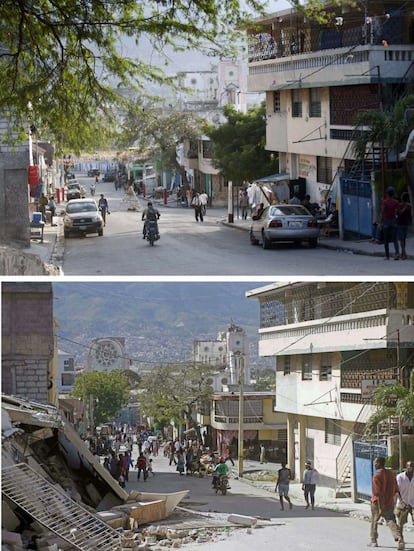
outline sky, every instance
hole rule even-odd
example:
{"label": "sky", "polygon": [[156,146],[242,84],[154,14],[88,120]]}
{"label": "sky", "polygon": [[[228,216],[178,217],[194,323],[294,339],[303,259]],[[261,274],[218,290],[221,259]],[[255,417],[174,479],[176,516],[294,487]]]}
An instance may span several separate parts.
{"label": "sky", "polygon": [[[194,56],[194,51],[180,52],[175,52],[171,50],[166,50],[165,52],[169,60],[168,66],[165,65],[165,61],[154,50],[148,42],[142,41],[139,47],[136,46],[134,39],[127,37],[123,37],[120,41],[121,52],[127,57],[139,57],[147,62],[164,68],[165,73],[172,75],[182,71],[195,71],[206,70],[210,68],[212,64],[217,63],[218,59],[203,55],[198,52]],[[290,8],[291,4],[286,0],[269,0],[266,11],[269,13]]]}

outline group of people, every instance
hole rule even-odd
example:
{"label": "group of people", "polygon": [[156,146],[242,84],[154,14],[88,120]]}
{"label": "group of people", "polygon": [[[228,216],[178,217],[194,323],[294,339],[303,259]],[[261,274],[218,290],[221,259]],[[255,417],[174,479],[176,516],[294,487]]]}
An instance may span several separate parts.
{"label": "group of people", "polygon": [[42,220],[46,225],[47,221],[46,210],[48,208],[50,212],[51,220],[51,225],[56,226],[53,221],[56,214],[57,204],[53,194],[49,198],[42,192],[38,202],[38,208],[42,215]]}
{"label": "group of people", "polygon": [[391,186],[386,189],[386,197],[382,203],[380,218],[378,224],[374,225],[375,231],[371,241],[375,243],[381,243],[383,240],[385,251],[385,259],[390,260],[390,243],[393,243],[394,249],[394,260],[403,260],[407,259],[406,242],[408,231],[412,223],[412,212],[408,192],[402,193],[399,202],[395,197],[395,188]]}
{"label": "group of people", "polygon": [[390,530],[399,550],[404,550],[403,529],[409,514],[413,515],[414,501],[414,461],[408,461],[404,471],[395,476],[392,470],[385,468],[385,457],[376,457],[374,463],[376,471],[373,476],[372,483],[371,514],[370,543],[369,547],[378,547],[378,523],[382,517]]}
{"label": "group of people", "polygon": [[[397,545],[397,550],[403,550],[405,546],[403,535],[403,529],[410,514],[414,523],[414,461],[408,461],[404,470],[395,476],[392,470],[385,468],[385,457],[376,457],[374,461],[375,472],[372,478],[371,519],[369,547],[378,547],[378,524],[383,517]],[[302,477],[302,490],[304,494],[306,509],[315,508],[315,492],[319,477],[318,471],[312,467],[311,461],[307,461]],[[288,503],[290,509],[294,508],[289,496],[289,487],[292,476],[291,470],[282,461],[274,491],[279,493],[280,505],[281,510],[284,510],[284,501]]]}

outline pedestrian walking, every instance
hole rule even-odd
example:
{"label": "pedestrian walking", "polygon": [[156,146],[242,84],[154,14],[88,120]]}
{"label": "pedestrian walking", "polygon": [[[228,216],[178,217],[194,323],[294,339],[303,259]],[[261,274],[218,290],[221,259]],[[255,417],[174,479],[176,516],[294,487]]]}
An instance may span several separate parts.
{"label": "pedestrian walking", "polygon": [[397,217],[399,204],[398,200],[394,197],[395,192],[394,188],[391,186],[387,188],[386,197],[382,202],[381,217],[381,221],[383,233],[385,252],[385,260],[390,260],[389,245],[393,241],[395,253],[394,260],[399,260],[399,247],[397,233]]}
{"label": "pedestrian walking", "polygon": [[395,511],[397,519],[397,522],[402,534],[404,525],[407,522],[408,514],[413,514],[414,506],[414,461],[408,461],[406,464],[406,469],[401,473],[396,476],[396,480],[399,491],[399,495],[398,497]]}
{"label": "pedestrian walking", "polygon": [[203,221],[202,205],[200,200],[199,193],[195,193],[195,194],[192,199],[191,204],[191,205],[194,209],[195,214],[195,218],[198,223],[199,219],[202,223]]}
{"label": "pedestrian walking", "polygon": [[48,206],[51,214],[51,225],[53,226],[57,226],[55,225],[53,220],[56,214],[57,204],[55,200],[53,195],[52,195],[49,200]]}
{"label": "pedestrian walking", "polygon": [[234,459],[233,461],[232,455],[232,451],[230,447],[227,447],[226,449],[226,453],[225,462],[230,461],[232,464],[232,466],[235,466]]}
{"label": "pedestrian walking", "polygon": [[177,454],[177,463],[176,470],[180,473],[178,474],[183,475],[185,468],[185,457],[182,449],[180,449]]}
{"label": "pedestrian walking", "polygon": [[302,480],[302,489],[304,492],[304,496],[306,503],[306,510],[311,506],[313,511],[315,508],[315,495],[316,485],[318,481],[319,475],[318,471],[312,467],[310,460],[305,463],[305,469],[303,473]]}
{"label": "pedestrian walking", "polygon": [[247,216],[249,204],[248,196],[246,191],[242,191],[242,193],[239,202],[239,206],[241,210],[241,216],[243,220],[247,219]]}
{"label": "pedestrian walking", "polygon": [[282,512],[284,509],[284,498],[288,503],[291,510],[293,506],[289,497],[289,491],[290,481],[292,478],[292,474],[290,468],[286,467],[286,463],[282,462],[282,468],[278,470],[278,478],[276,483],[275,492],[278,491],[279,493],[280,505]]}
{"label": "pedestrian walking", "polygon": [[390,530],[394,539],[398,544],[397,549],[404,550],[404,542],[401,530],[397,524],[394,513],[395,498],[399,491],[396,479],[394,473],[389,469],[385,469],[385,457],[377,457],[374,462],[374,466],[377,472],[372,476],[371,519],[370,540],[369,547],[378,547],[378,523],[381,517],[385,518],[386,523]]}
{"label": "pedestrian walking", "polygon": [[107,199],[104,196],[104,194],[101,194],[98,203],[98,207],[101,213],[103,219],[104,225],[105,227],[106,225],[106,215],[109,214],[109,207]]}
{"label": "pedestrian walking", "polygon": [[412,217],[411,206],[409,202],[409,196],[408,192],[404,192],[401,196],[401,200],[398,206],[397,213],[397,236],[399,243],[401,247],[401,259],[403,260],[407,259],[406,245],[406,241],[409,227],[412,225]]}
{"label": "pedestrian walking", "polygon": [[204,190],[199,196],[201,207],[201,211],[203,216],[205,216],[208,203],[208,196],[206,192]]}
{"label": "pedestrian walking", "polygon": [[145,457],[143,452],[142,451],[138,457],[136,465],[138,470],[137,475],[137,480],[140,480],[141,471],[143,474],[143,478],[144,482],[146,481],[148,476],[147,467],[147,462],[146,457]]}
{"label": "pedestrian walking", "polygon": [[263,442],[260,446],[260,464],[267,463],[267,462],[265,458],[265,454],[266,450],[264,445]]}

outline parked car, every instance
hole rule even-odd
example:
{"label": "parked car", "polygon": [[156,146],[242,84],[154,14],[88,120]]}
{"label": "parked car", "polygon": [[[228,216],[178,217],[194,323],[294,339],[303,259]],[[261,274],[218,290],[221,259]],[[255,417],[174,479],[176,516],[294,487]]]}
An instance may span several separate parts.
{"label": "parked car", "polygon": [[106,182],[111,182],[115,181],[115,172],[113,171],[106,171],[103,177],[103,181]]}
{"label": "parked car", "polygon": [[252,221],[250,232],[250,240],[253,245],[261,243],[264,249],[269,249],[274,242],[290,241],[298,244],[303,241],[307,241],[311,247],[316,247],[320,230],[316,219],[305,207],[301,205],[280,204],[266,207],[258,219]]}
{"label": "parked car", "polygon": [[76,181],[72,180],[67,185],[67,193],[66,191],[67,200],[77,199],[82,198],[86,196],[86,192],[84,188]]}
{"label": "parked car", "polygon": [[94,233],[98,233],[99,237],[103,235],[103,220],[96,203],[93,199],[76,199],[68,201],[66,206],[63,220],[64,222],[64,236],[67,237],[71,234],[75,233],[84,235]]}
{"label": "parked car", "polygon": [[93,177],[100,176],[100,170],[98,168],[88,169],[87,176],[89,177]]}

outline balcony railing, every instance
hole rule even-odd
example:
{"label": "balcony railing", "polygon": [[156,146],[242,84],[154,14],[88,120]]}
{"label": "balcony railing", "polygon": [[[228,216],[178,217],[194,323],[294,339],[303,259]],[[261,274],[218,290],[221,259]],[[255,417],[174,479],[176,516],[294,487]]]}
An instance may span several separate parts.
{"label": "balcony railing", "polygon": [[[239,424],[239,417],[232,417],[214,415],[214,420],[216,423],[227,424]],[[263,423],[263,416],[259,416],[255,415],[256,416],[248,417],[244,416],[243,423],[246,424],[252,424]]]}

